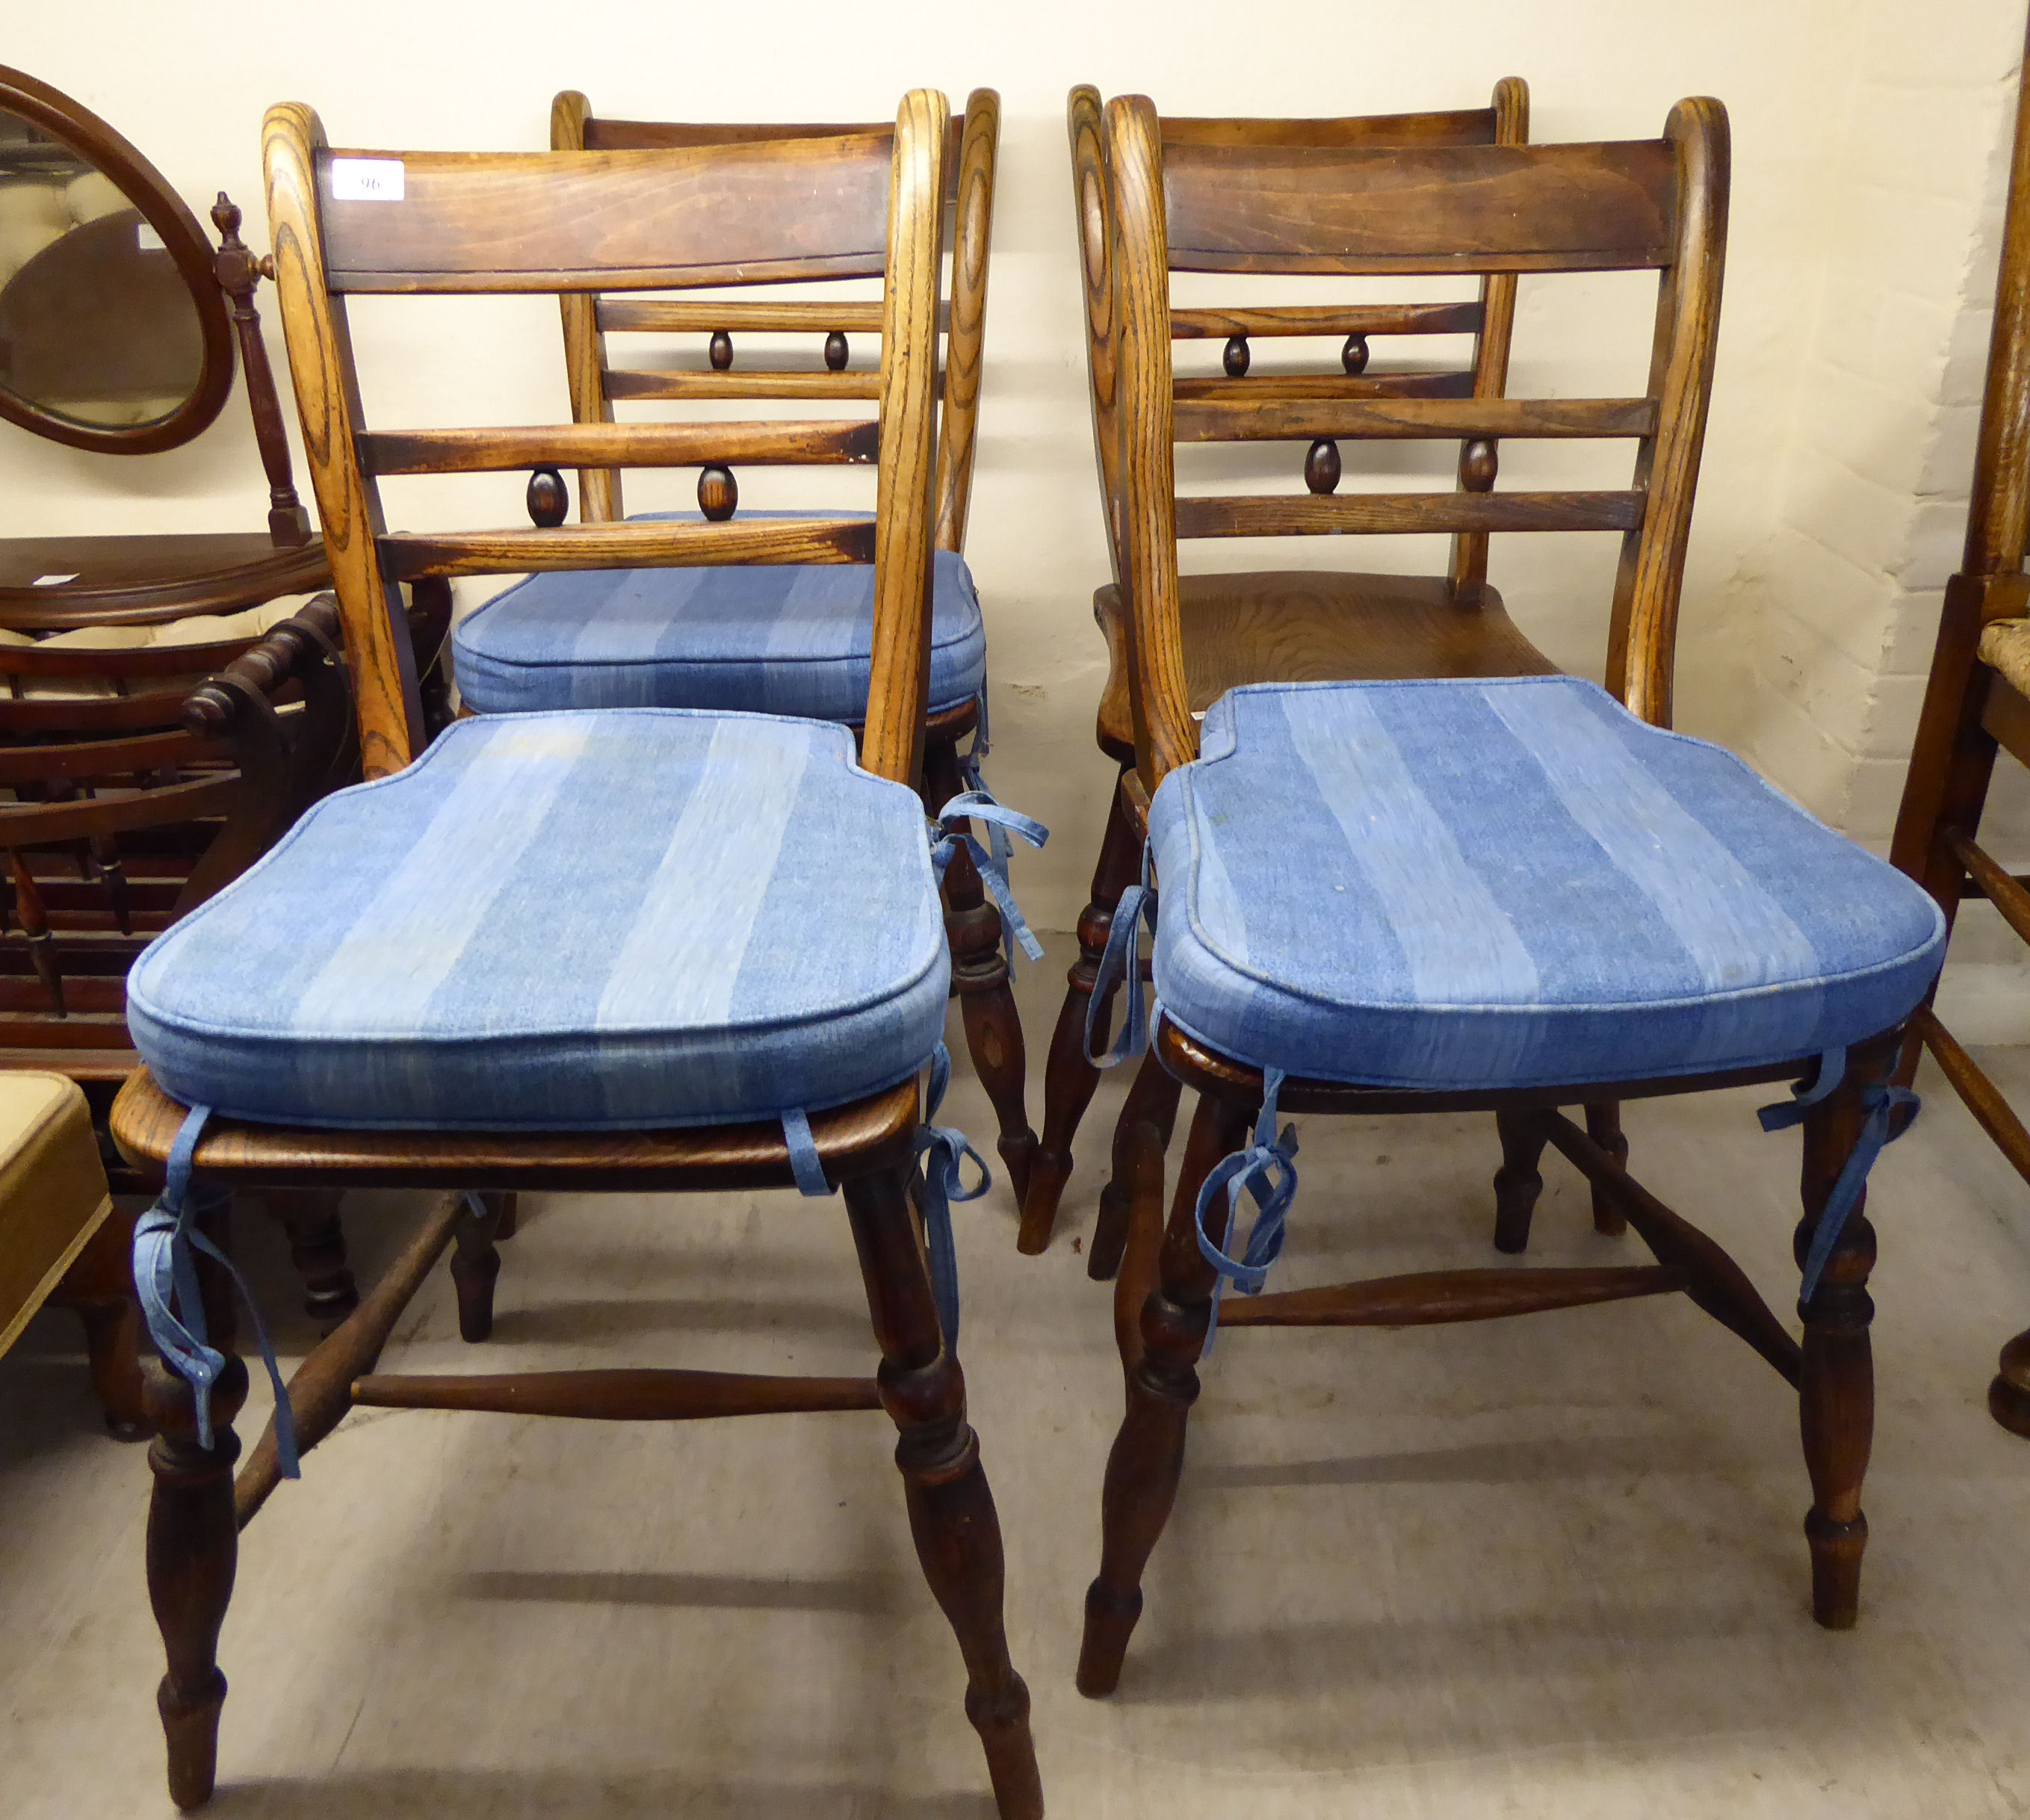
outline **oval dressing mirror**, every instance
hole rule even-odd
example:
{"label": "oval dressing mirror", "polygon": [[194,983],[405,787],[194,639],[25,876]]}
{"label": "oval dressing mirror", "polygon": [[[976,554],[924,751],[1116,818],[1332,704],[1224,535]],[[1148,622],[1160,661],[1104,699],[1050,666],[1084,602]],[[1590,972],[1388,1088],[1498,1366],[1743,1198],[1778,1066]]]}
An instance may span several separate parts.
{"label": "oval dressing mirror", "polygon": [[198,434],[217,417],[231,388],[233,363],[231,323],[210,244],[188,210],[142,154],[95,114],[34,78],[0,65],[0,417],[68,444],[112,452],[147,453],[175,447]]}

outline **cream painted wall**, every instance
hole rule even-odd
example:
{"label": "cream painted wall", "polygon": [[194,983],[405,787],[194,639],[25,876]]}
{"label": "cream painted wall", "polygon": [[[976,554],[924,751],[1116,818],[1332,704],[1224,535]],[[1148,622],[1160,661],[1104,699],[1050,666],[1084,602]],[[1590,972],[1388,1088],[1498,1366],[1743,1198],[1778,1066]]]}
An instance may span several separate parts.
{"label": "cream painted wall", "polygon": [[[341,144],[451,148],[541,147],[552,91],[578,85],[612,114],[742,119],[882,117],[909,84],[999,87],[1006,110],[980,456],[969,549],[990,617],[998,791],[1050,822],[1054,842],[1017,875],[1034,920],[1062,929],[1082,905],[1107,781],[1090,735],[1102,665],[1087,603],[1107,570],[1091,463],[1061,106],[1073,82],[1146,91],[1176,113],[1332,113],[1478,104],[1504,73],[1528,77],[1539,139],[1649,136],[1679,95],[1711,92],[1729,104],[1735,137],[1733,226],[1716,391],[1685,593],[1679,724],[1737,745],[1816,809],[1879,839],[1926,656],[1955,496],[1964,496],[1969,360],[1976,388],[1997,163],[2021,30],[2022,0],[1928,0],[1921,17],[1896,0],[1452,0],[1450,4],[1037,4],[993,9],[887,0],[852,16],[807,1],[684,9],[624,0],[270,3],[214,29],[200,13],[139,0],[99,0],[90,7],[15,9],[0,55],[79,96],[139,143],[195,206],[225,185],[258,221],[258,120],[271,100],[309,100]],[[554,308],[526,300],[378,306],[355,319],[380,422],[536,422],[566,412]],[[244,412],[236,405],[191,450],[123,462],[64,451],[0,425],[0,533],[258,526],[265,497]],[[1639,381],[1647,336],[1645,284],[1623,277],[1523,280],[1515,386],[1592,392]],[[1566,537],[1497,544],[1493,574],[1519,619],[1563,663],[1598,673],[1612,540]],[[516,522],[519,488],[497,480],[400,496],[407,522]],[[1352,559],[1340,548],[1200,546],[1228,566]],[[1503,477],[1608,473],[1596,451],[1529,459],[1515,451]],[[1424,566],[1435,548],[1376,540],[1358,555],[1367,566]],[[1249,485],[1296,482],[1257,461]]]}

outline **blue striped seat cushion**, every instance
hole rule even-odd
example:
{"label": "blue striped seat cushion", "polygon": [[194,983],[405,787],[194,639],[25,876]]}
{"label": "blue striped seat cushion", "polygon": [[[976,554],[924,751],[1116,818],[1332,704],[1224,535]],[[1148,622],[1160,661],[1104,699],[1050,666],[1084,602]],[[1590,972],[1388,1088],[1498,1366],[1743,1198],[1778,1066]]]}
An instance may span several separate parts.
{"label": "blue striped seat cushion", "polygon": [[850,733],[827,722],[652,710],[469,719],[454,724],[408,769],[319,802],[266,858],[151,945],[131,971],[128,1013],[135,1046],[169,1094],[246,1119],[351,1127],[583,1129],[734,1122],[842,1102],[907,1078],[932,1055],[943,1027],[950,964],[921,806],[913,792],[858,769]]}
{"label": "blue striped seat cushion", "polygon": [[[508,588],[463,620],[453,635],[454,671],[463,700],[477,713],[646,706],[759,712],[858,723],[864,719],[871,665],[873,570],[868,564],[742,566],[544,573]],[[962,556],[935,552],[929,704],[933,712],[960,706],[977,694],[986,680],[986,641],[978,596]]]}
{"label": "blue striped seat cushion", "polygon": [[1920,1001],[1943,958],[1943,920],[1929,897],[1905,877],[1801,812],[1722,748],[1646,726],[1590,682],[1552,676],[1495,680],[1254,685],[1229,692],[1206,715],[1199,760],[1166,778],[1151,808],[1160,908],[1153,967],[1158,1001],[1179,1027],[1229,1056],[1310,1078],[1433,1089],[1582,1083],[1723,1070],[1812,1054],[1892,1027]]}

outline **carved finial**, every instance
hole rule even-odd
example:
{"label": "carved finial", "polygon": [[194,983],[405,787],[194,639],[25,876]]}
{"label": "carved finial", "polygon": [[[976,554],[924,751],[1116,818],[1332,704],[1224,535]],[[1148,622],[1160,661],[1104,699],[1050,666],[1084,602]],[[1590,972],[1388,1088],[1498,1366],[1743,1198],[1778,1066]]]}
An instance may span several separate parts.
{"label": "carved finial", "polygon": [[560,471],[553,466],[541,466],[532,470],[527,488],[526,501],[528,514],[533,523],[541,528],[554,528],[562,525],[569,509],[569,492]]}
{"label": "carved finial", "polygon": [[708,522],[724,522],[733,516],[738,504],[738,486],[731,470],[722,465],[712,465],[701,470],[697,487],[697,497],[700,511]]}
{"label": "carved finial", "polygon": [[1366,336],[1356,332],[1348,335],[1342,347],[1341,359],[1344,370],[1349,376],[1358,376],[1365,370],[1370,355]]}
{"label": "carved finial", "polygon": [[1485,493],[1492,488],[1497,474],[1498,458],[1495,443],[1487,439],[1472,439],[1463,446],[1459,470],[1461,483],[1467,491]]}
{"label": "carved finial", "polygon": [[222,244],[228,249],[236,249],[240,244],[238,231],[243,219],[242,210],[230,200],[227,193],[222,190],[218,192],[217,200],[210,211],[210,218],[221,235]]}
{"label": "carved finial", "polygon": [[1322,438],[1313,441],[1307,454],[1303,471],[1306,485],[1312,494],[1329,495],[1335,491],[1341,477],[1341,459],[1335,440]]}
{"label": "carved finial", "polygon": [[824,351],[825,363],[828,370],[838,373],[846,368],[849,357],[849,347],[847,337],[842,332],[834,330],[827,336]]}
{"label": "carved finial", "polygon": [[1251,357],[1247,339],[1244,334],[1236,334],[1228,339],[1223,351],[1222,362],[1226,376],[1236,379],[1244,376],[1249,370]]}
{"label": "carved finial", "polygon": [[711,366],[714,370],[722,372],[730,370],[733,362],[733,345],[729,334],[723,329],[712,332],[708,345],[708,356]]}

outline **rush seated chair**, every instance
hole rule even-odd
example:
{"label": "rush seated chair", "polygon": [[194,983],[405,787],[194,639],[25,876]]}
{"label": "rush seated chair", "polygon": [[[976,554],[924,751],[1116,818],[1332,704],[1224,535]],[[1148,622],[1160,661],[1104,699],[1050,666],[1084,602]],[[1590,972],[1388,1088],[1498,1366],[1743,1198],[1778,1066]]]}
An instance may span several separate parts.
{"label": "rush seated chair", "polygon": [[[452,648],[462,700],[477,713],[623,705],[739,710],[820,718],[860,727],[867,709],[872,603],[864,569],[779,564],[768,568],[537,575],[504,591],[460,623]],[[580,423],[612,422],[616,403],[675,402],[711,410],[731,400],[867,401],[875,398],[877,372],[854,351],[879,347],[879,305],[872,299],[757,300],[738,275],[718,274],[705,298],[639,299],[566,293],[560,301],[574,415]],[[999,103],[991,89],[972,94],[947,162],[952,271],[940,419],[924,800],[933,815],[979,780],[976,760],[984,752],[987,644],[979,598],[962,554],[976,440]],[[954,977],[969,1049],[999,1122],[998,1148],[1020,1207],[1035,1141],[1024,1103],[1025,1049],[1004,953],[1004,921],[967,849],[958,848],[943,878]],[[780,143],[861,128],[666,123],[604,118],[574,90],[556,96],[551,114],[552,150],[610,151]],[[700,455],[697,503],[708,521],[734,522],[740,503],[737,466],[723,450]],[[695,367],[617,366],[608,358],[611,337],[693,338],[706,357]],[[623,520],[622,477],[612,469],[579,468],[579,516],[588,526]],[[824,365],[780,366],[748,338],[821,337]],[[771,446],[751,445],[745,466],[771,465],[783,459]],[[556,477],[554,510],[565,510],[562,477]],[[995,863],[1005,875],[1005,839]]]}
{"label": "rush seated chair", "polygon": [[[1473,529],[1454,533],[1447,573],[1423,576],[1313,570],[1190,574],[1181,578],[1180,622],[1192,709],[1201,712],[1229,687],[1261,681],[1551,673],[1556,667],[1517,628],[1487,578],[1489,535]],[[1478,299],[1175,309],[1170,322],[1178,340],[1224,340],[1220,373],[1181,381],[1180,398],[1245,400],[1269,407],[1329,399],[1499,398],[1506,385],[1516,286],[1513,273],[1482,274]],[[1088,359],[1095,447],[1115,580],[1095,591],[1093,609],[1109,654],[1095,736],[1117,779],[1134,764],[1125,620],[1118,582],[1116,362],[1108,232],[1110,205],[1099,94],[1085,85],[1069,95],[1068,121],[1084,273]],[[1088,1009],[1119,893],[1133,883],[1140,843],[1117,789],[1110,794],[1104,835],[1045,1075],[1043,1123],[1024,1210],[1023,1248],[1045,1247],[1072,1168],[1073,1139],[1099,1079],[1085,1046]],[[1486,108],[1333,119],[1163,118],[1164,142],[1217,161],[1224,148],[1523,145],[1529,138],[1529,94],[1521,78],[1499,81]],[[1103,1187],[1087,1268],[1096,1280],[1114,1273],[1126,1231],[1125,1183],[1116,1179]],[[1314,373],[1257,367],[1258,343],[1303,349],[1325,337],[1340,341],[1333,370]],[[1493,485],[1498,458],[1496,438],[1466,439],[1459,447],[1459,485],[1477,492]],[[1340,487],[1343,439],[1322,439],[1306,462],[1307,485],[1322,496]],[[1425,355],[1408,366],[1373,358],[1375,344],[1426,348],[1464,337],[1464,359],[1452,366]],[[1111,1020],[1111,1000],[1102,994],[1099,1027]]]}
{"label": "rush seated chair", "polygon": [[[1137,96],[1108,104],[1119,322],[1125,597],[1132,615],[1133,804],[1146,816],[1157,902],[1123,896],[1108,968],[1131,981],[1132,930],[1154,919],[1154,1053],[1199,1099],[1165,1233],[1138,1190],[1121,1286],[1127,1407],[1104,1481],[1102,1561],[1088,1593],[1078,1685],[1093,1696],[1113,1690],[1142,1603],[1141,1577],[1176,1495],[1199,1360],[1211,1327],[1410,1325],[1486,1317],[1680,1292],[1747,1341],[1797,1392],[1813,1503],[1805,1524],[1818,1621],[1853,1624],[1866,1528],[1859,1502],[1872,1420],[1864,1174],[1903,1102],[1886,1082],[1903,1024],[1939,964],[1943,921],[1911,882],[1794,808],[1727,752],[1666,731],[1679,572],[1719,306],[1728,152],[1725,113],[1710,99],[1679,102],[1657,140],[1520,147],[1259,149],[1214,161],[1166,144],[1153,106]],[[1594,528],[1624,533],[1606,689],[1569,676],[1254,685],[1231,690],[1195,722],[1181,641],[1178,537],[1404,528]],[[1464,243],[1481,270],[1655,269],[1660,276],[1653,398],[1292,403],[1177,399],[1171,376],[1169,267],[1182,247],[1216,269],[1428,272]],[[1278,1111],[1359,1115],[1493,1110],[1502,1135],[1498,1229],[1510,1250],[1525,1242],[1547,1142],[1609,1194],[1656,1257],[1644,1266],[1440,1272],[1217,1300],[1222,1283],[1257,1293],[1280,1249],[1296,1184],[1295,1130],[1276,1131]],[[1801,1086],[1765,1122],[1804,1125],[1801,1345],[1720,1248],[1636,1182],[1562,1107],[1785,1080]],[[1637,486],[1610,492],[1179,498],[1172,445],[1180,434],[1332,437],[1381,418],[1439,436],[1590,433],[1634,437]]]}
{"label": "rush seated chair", "polygon": [[[169,1662],[160,1693],[173,1797],[189,1808],[210,1794],[224,1686],[215,1649],[232,1584],[236,1532],[292,1463],[355,1403],[658,1421],[793,1410],[889,1410],[922,1568],[957,1635],[1001,1813],[1043,1811],[1024,1686],[1009,1661],[1002,1618],[1002,1543],[956,1358],[946,1196],[964,1140],[926,1124],[921,1077],[938,1082],[949,971],[926,825],[916,793],[927,685],[935,351],[947,104],[919,90],[888,128],[780,144],[577,154],[333,154],[309,109],[279,106],[263,128],[269,204],[288,348],[351,666],[366,782],[319,804],[263,862],[163,937],[136,966],[129,1017],[146,1067],[115,1104],[117,1140],[166,1183],[136,1242],[136,1277],[163,1362],[153,1369],[150,1586]],[[843,1190],[882,1361],[877,1376],[828,1379],[652,1370],[423,1378],[370,1375],[392,1321],[436,1257],[455,1242],[462,1332],[481,1339],[490,1325],[496,1208],[463,1190],[708,1191],[795,1187],[813,1196]],[[817,270],[884,278],[877,424],[367,429],[345,314],[351,294],[611,292]],[[409,577],[739,563],[872,563],[874,659],[864,738],[820,721],[640,708],[467,719],[421,749],[422,712],[394,589]],[[232,1352],[220,1224],[230,1190],[273,1184],[449,1190],[387,1278],[303,1365],[235,1486],[245,1369]],[[879,465],[875,516],[387,533],[381,476],[695,462],[704,446],[735,459],[755,449],[822,462],[872,446]],[[916,1187],[938,1287],[913,1220],[907,1177],[918,1153],[932,1165]]]}

